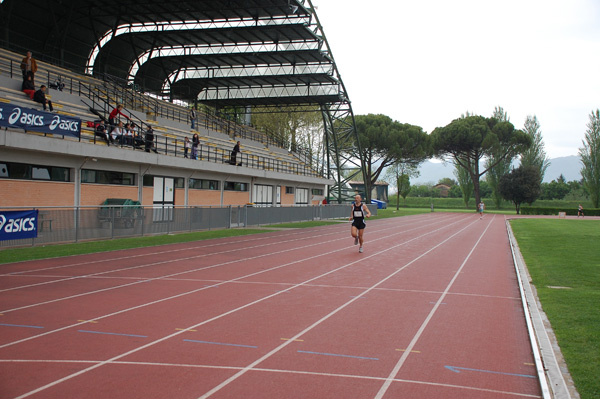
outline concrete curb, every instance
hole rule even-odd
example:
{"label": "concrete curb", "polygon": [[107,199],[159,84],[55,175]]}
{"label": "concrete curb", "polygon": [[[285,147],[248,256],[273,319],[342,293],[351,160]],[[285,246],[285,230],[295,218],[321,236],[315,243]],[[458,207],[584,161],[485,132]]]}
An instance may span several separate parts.
{"label": "concrete curb", "polygon": [[549,321],[543,310],[534,287],[530,284],[531,279],[508,219],[506,219],[506,225],[515,267],[518,279],[533,352],[540,381],[542,392],[544,399],[578,399],[579,397],[562,355]]}

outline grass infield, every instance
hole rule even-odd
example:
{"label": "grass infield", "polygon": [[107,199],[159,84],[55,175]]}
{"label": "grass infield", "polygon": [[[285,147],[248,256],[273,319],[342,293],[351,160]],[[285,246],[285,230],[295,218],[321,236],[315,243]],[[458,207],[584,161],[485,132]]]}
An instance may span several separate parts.
{"label": "grass infield", "polygon": [[550,321],[567,364],[581,398],[600,398],[600,259],[598,247],[600,236],[600,222],[589,220],[520,219],[512,220],[511,224],[542,306]]}

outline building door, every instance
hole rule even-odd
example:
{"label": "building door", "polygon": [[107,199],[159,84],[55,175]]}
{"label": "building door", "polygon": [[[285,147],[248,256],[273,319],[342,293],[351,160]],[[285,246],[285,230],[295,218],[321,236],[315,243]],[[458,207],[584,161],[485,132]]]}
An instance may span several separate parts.
{"label": "building door", "polygon": [[174,178],[154,176],[153,214],[153,222],[172,221],[173,217],[174,197],[175,190],[174,189]]}

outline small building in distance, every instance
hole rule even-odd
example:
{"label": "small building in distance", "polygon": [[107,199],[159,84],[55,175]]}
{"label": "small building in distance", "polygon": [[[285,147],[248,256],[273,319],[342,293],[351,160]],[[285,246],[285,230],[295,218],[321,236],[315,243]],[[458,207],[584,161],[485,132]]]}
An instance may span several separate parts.
{"label": "small building in distance", "polygon": [[[388,202],[388,183],[383,181],[377,181],[373,186],[371,192],[371,199]],[[363,181],[349,181],[348,183],[354,191],[356,195],[357,194],[364,196],[365,192],[365,185]]]}

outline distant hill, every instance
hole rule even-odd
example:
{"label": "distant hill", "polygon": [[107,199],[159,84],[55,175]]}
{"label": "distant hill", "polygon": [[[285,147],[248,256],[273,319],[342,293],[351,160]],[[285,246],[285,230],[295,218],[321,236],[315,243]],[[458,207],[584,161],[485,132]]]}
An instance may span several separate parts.
{"label": "distant hill", "polygon": [[[580,174],[581,166],[580,160],[578,156],[569,156],[565,157],[552,158],[544,176],[544,182],[549,182],[558,178],[561,174],[565,177],[566,181],[578,180],[582,179]],[[420,166],[420,176],[416,178],[411,179],[411,184],[424,184],[431,183],[435,184],[443,178],[449,177],[455,180],[454,171],[454,166],[450,163],[445,164],[426,161]]]}

